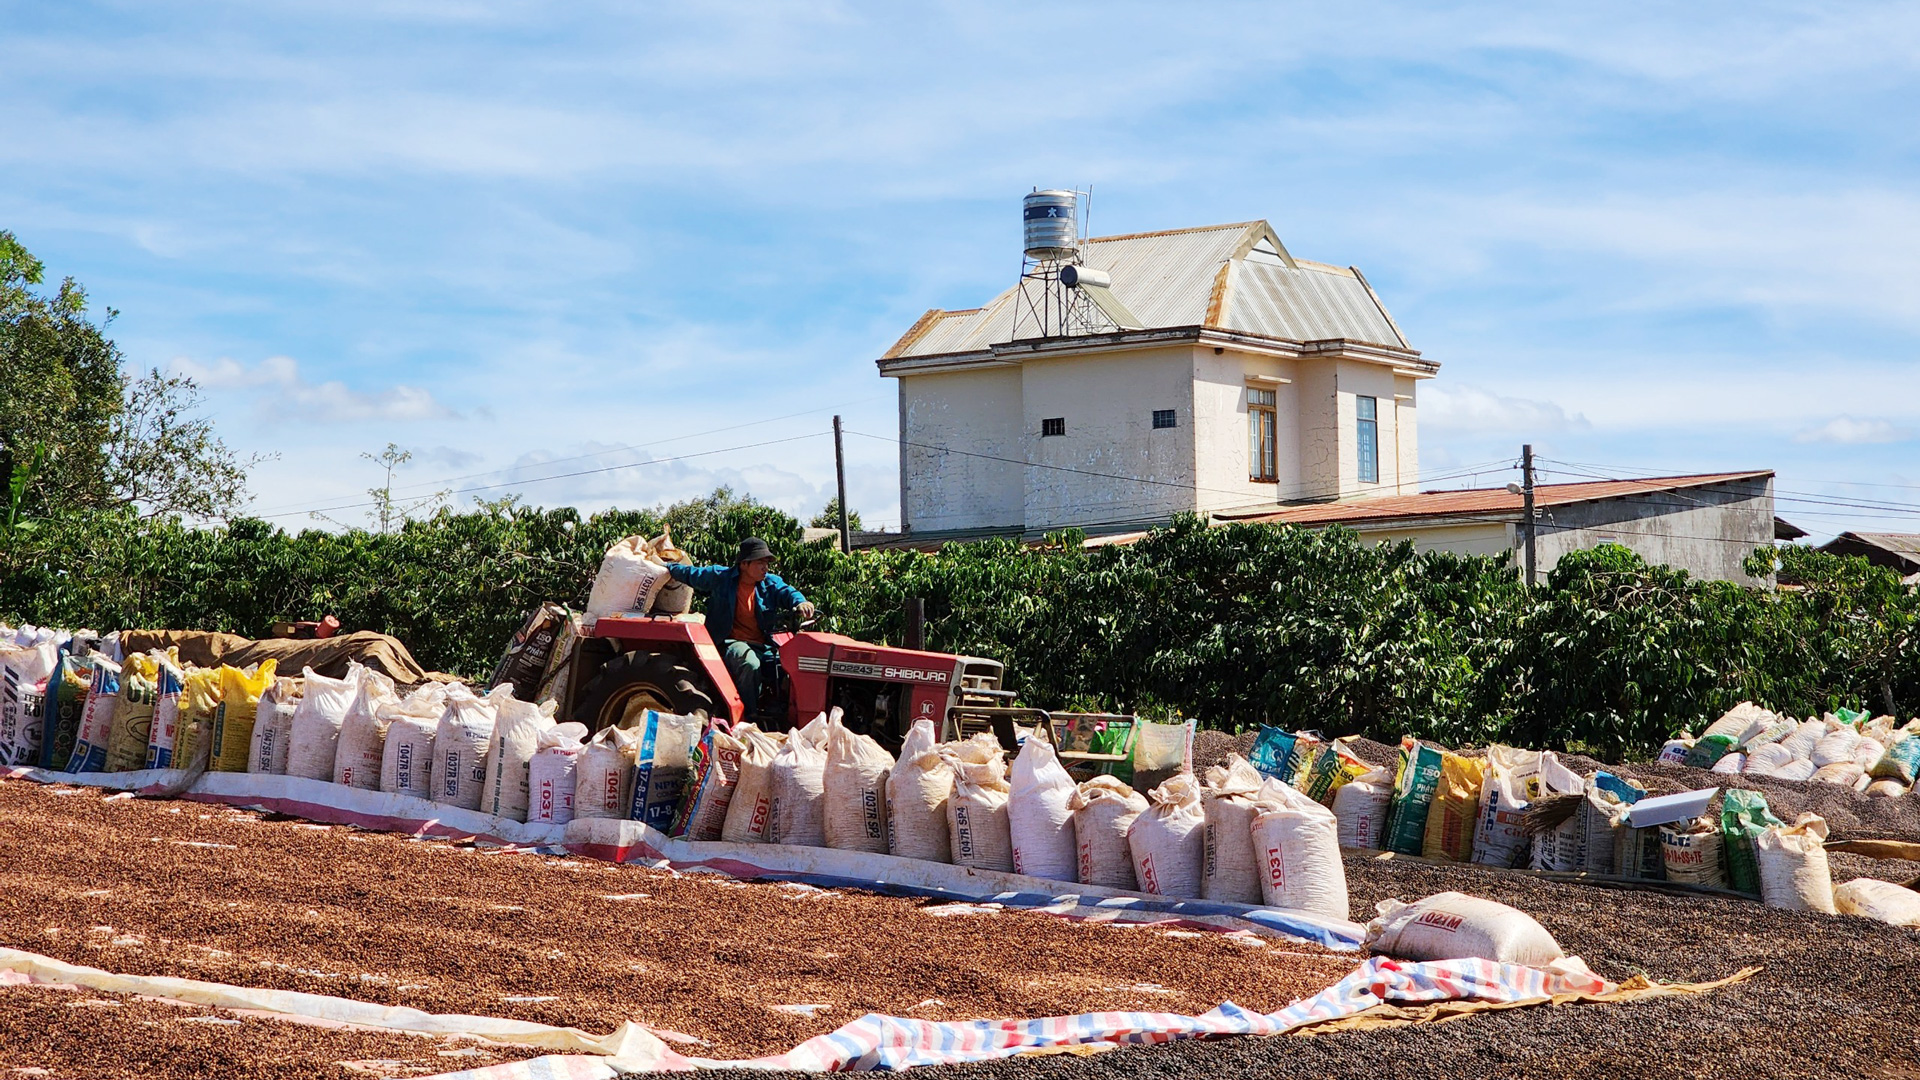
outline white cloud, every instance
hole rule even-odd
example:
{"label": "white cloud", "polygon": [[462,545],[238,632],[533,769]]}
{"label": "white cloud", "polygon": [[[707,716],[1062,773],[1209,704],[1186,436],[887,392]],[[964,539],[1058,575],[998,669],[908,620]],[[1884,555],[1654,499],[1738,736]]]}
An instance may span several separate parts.
{"label": "white cloud", "polygon": [[261,414],[275,419],[316,423],[379,420],[423,420],[457,418],[458,414],[435,400],[429,390],[399,383],[373,392],[356,390],[337,380],[314,383],[302,377],[296,360],[276,355],[250,367],[227,357],[205,363],[184,357],[174,359],[170,366],[175,373],[189,377],[205,389],[250,391]]}
{"label": "white cloud", "polygon": [[1794,441],[1804,443],[1832,443],[1846,445],[1881,444],[1905,442],[1915,437],[1915,430],[1884,419],[1839,416],[1818,426],[1806,429],[1796,434]]}
{"label": "white cloud", "polygon": [[1473,433],[1513,433],[1528,435],[1587,428],[1591,426],[1585,416],[1578,413],[1570,414],[1553,402],[1503,396],[1476,387],[1429,384],[1421,389],[1419,397],[1419,423],[1424,429]]}

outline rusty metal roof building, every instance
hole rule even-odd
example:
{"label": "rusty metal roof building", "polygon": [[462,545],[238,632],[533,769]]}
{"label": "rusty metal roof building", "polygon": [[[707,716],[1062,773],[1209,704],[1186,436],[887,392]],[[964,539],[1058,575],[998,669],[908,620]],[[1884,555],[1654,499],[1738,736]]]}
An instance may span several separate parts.
{"label": "rusty metal roof building", "polygon": [[[1220,522],[1314,525],[1411,522],[1435,519],[1517,520],[1523,509],[1523,496],[1503,489],[1435,490],[1411,495],[1301,505],[1215,514]],[[1539,509],[1633,496],[1682,491],[1686,489],[1771,477],[1770,469],[1739,472],[1689,475],[1626,480],[1605,480],[1535,486],[1535,505]]]}
{"label": "rusty metal roof building", "polygon": [[1920,571],[1920,534],[1910,534],[1850,531],[1841,533],[1818,549],[1831,554],[1864,557],[1875,565],[1893,569],[1904,577]]}
{"label": "rusty metal roof building", "polygon": [[[1347,341],[1418,357],[1359,270],[1294,259],[1265,220],[1089,239],[1083,251],[1084,265],[1111,274],[1113,294],[1152,331],[1185,328],[1217,330],[1259,339],[1295,343]],[[929,311],[887,351],[881,361],[987,352],[1014,339],[1017,285],[978,309]]]}

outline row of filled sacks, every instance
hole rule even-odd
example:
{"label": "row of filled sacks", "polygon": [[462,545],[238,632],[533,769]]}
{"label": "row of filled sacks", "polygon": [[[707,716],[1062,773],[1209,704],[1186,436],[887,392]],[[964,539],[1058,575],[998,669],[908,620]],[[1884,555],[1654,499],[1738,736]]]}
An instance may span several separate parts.
{"label": "row of filled sacks", "polygon": [[1658,760],[1733,775],[1834,783],[1876,796],[1897,797],[1909,794],[1920,769],[1920,719],[1900,727],[1892,715],[1873,717],[1847,710],[1801,721],[1743,701],[1707,727],[1697,739],[1684,732],[1665,743]]}
{"label": "row of filled sacks", "polygon": [[[688,839],[775,843],[881,853],[1074,883],[1172,896],[1287,908],[1343,920],[1350,916],[1333,812],[1289,786],[1263,777],[1238,756],[1198,777],[1183,771],[1143,796],[1115,777],[1100,776],[1079,784],[1068,774],[1044,734],[1029,734],[1013,762],[991,734],[937,744],[931,719],[916,720],[897,760],[871,738],[846,728],[837,710],[788,733],[762,732],[746,724],[730,733],[710,724],[699,738],[674,808],[636,790],[631,796],[634,816]],[[660,771],[676,764],[656,753],[663,742],[655,731],[654,752],[640,748],[635,786],[659,784]],[[634,744],[637,736],[610,728],[595,739]]]}
{"label": "row of filled sacks", "polygon": [[[50,743],[46,738],[46,706],[50,684],[56,691],[63,658],[71,652],[83,658],[98,652],[116,661],[120,658],[117,635],[26,625],[16,627],[0,624],[0,765],[19,765],[66,769],[71,756],[73,729],[66,730],[64,743]],[[68,700],[85,693],[88,681],[83,675],[66,691]],[[77,723],[77,708],[69,708],[70,718]]]}
{"label": "row of filled sacks", "polygon": [[516,820],[565,823],[564,807],[550,801],[544,808],[530,797],[536,756],[552,747],[569,769],[586,733],[582,724],[554,724],[551,707],[519,701],[505,684],[482,698],[460,684],[425,683],[402,695],[388,676],[354,662],[339,680],[306,669],[300,677],[279,676],[273,660],[243,668],[182,665],[175,650],[135,654],[118,661],[98,648],[51,653],[50,673],[41,693],[37,740],[53,751],[48,766],[65,772],[113,772],[205,766],[208,770],[288,775],[407,795]]}

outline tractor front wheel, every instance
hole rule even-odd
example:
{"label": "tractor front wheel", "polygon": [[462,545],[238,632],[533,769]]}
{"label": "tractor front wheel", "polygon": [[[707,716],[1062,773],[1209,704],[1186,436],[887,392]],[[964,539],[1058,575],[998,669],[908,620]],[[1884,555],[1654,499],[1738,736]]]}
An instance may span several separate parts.
{"label": "tractor front wheel", "polygon": [[643,708],[675,714],[709,717],[715,712],[714,695],[704,686],[705,676],[672,655],[638,651],[621,654],[606,662],[583,690],[572,717],[593,732],[635,721]]}

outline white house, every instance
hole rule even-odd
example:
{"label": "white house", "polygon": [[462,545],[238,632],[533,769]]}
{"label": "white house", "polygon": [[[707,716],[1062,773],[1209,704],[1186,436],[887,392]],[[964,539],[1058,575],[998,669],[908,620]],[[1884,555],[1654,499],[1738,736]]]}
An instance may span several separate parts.
{"label": "white house", "polygon": [[1439,368],[1411,347],[1359,270],[1296,260],[1264,221],[1090,239],[1080,250],[1080,266],[1112,278],[1102,306],[1120,317],[1102,330],[1017,337],[1024,286],[1017,284],[978,309],[928,311],[877,361],[881,374],[899,380],[902,531],[920,540],[994,533],[1030,535],[1070,525],[1096,533],[1165,520],[1178,511],[1213,513],[1293,503],[1414,493],[1418,479],[1416,386]]}

